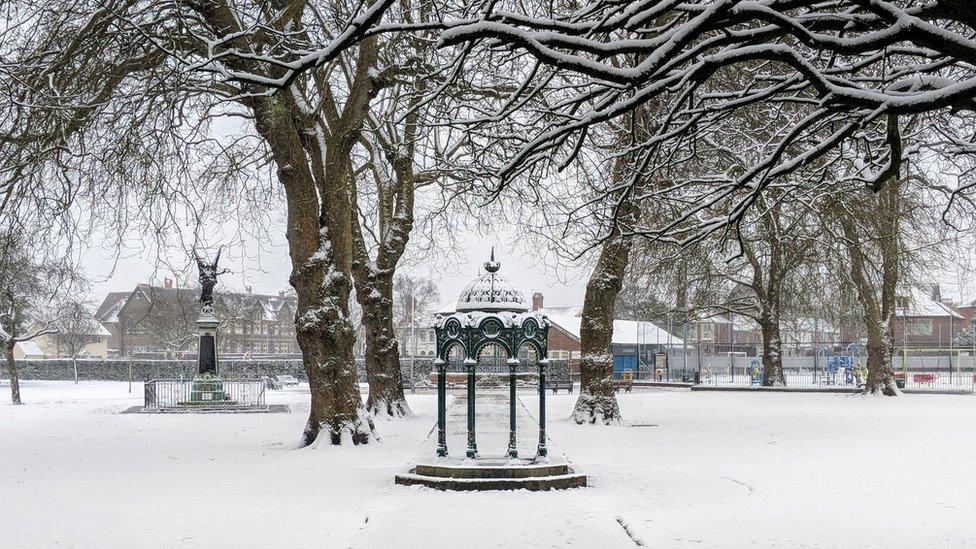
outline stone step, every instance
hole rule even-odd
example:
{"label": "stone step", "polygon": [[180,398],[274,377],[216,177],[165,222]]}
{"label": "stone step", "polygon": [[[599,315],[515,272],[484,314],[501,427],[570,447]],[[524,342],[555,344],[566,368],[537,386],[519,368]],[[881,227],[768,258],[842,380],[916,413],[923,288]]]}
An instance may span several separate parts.
{"label": "stone step", "polygon": [[514,490],[544,491],[586,487],[586,475],[575,473],[570,469],[567,474],[553,476],[518,478],[446,478],[429,476],[412,473],[402,473],[395,476],[395,483],[399,485],[418,485],[440,490],[465,491]]}
{"label": "stone step", "polygon": [[466,463],[454,465],[418,464],[412,472],[421,476],[445,478],[485,478],[504,479],[545,477],[567,475],[571,471],[566,464],[524,464],[520,463],[506,464],[485,463],[480,460],[470,460]]}

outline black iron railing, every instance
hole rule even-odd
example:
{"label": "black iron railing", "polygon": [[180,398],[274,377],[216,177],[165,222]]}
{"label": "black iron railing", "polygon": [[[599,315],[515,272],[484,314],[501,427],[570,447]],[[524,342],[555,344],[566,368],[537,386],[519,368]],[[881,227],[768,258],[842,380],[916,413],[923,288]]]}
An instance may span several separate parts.
{"label": "black iron railing", "polygon": [[144,384],[144,408],[148,411],[191,409],[204,407],[208,408],[259,409],[266,408],[266,385],[260,380],[218,380],[204,382],[189,380],[149,380]]}

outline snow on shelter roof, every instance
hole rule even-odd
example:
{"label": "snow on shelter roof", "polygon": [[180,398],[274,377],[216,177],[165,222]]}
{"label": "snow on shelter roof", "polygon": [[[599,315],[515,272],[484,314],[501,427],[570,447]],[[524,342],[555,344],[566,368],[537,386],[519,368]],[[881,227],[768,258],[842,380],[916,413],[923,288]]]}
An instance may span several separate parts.
{"label": "snow on shelter roof", "polygon": [[524,312],[529,309],[521,292],[507,279],[497,274],[501,266],[500,262],[496,261],[492,250],[491,258],[483,265],[486,272],[466,285],[459,297],[455,308],[456,312],[483,311],[501,311]]}
{"label": "snow on shelter roof", "polygon": [[[683,340],[650,322],[626,320],[614,320],[612,341],[614,344],[627,345],[647,344],[654,345],[683,345]],[[581,317],[576,316],[548,315],[548,320],[577,339],[580,338]]]}

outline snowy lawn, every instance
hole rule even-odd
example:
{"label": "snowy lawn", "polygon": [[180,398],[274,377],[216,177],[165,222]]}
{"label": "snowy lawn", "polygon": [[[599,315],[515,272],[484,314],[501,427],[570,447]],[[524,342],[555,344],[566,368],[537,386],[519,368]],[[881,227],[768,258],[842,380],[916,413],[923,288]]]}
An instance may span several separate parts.
{"label": "snowy lawn", "polygon": [[[976,538],[976,441],[976,398],[959,396],[918,395],[889,400],[834,394],[645,392],[619,396],[625,424],[608,428],[580,427],[566,421],[575,396],[550,397],[550,434],[555,444],[591,480],[589,488],[559,492],[445,493],[393,485],[393,474],[415,458],[434,423],[434,396],[409,396],[416,416],[404,421],[379,423],[383,443],[354,448],[294,449],[307,409],[307,394],[272,393],[269,403],[289,403],[292,414],[149,415],[116,413],[141,402],[141,383],[129,395],[126,383],[26,381],[22,384],[26,407],[8,406],[7,385],[0,383],[0,531],[4,547],[214,547],[524,547],[696,547],[787,546],[818,547],[908,547],[964,545]],[[529,393],[519,395],[530,411],[538,404]],[[448,441],[452,449],[464,447],[460,440]]]}

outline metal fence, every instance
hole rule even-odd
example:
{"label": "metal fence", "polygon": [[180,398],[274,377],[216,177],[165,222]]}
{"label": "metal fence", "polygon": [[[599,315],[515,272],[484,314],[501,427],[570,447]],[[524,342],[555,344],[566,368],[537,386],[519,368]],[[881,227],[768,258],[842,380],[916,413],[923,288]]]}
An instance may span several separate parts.
{"label": "metal fence", "polygon": [[191,380],[151,380],[144,383],[144,408],[148,411],[156,411],[189,409],[205,407],[243,409],[266,409],[266,386],[262,381],[246,380],[195,381]]}
{"label": "metal fence", "polygon": [[[664,365],[641,365],[632,375],[636,379],[667,382],[692,383],[719,386],[757,386],[762,384],[762,366],[760,357],[720,356],[685,357],[671,355]],[[900,386],[911,389],[949,389],[976,390],[976,356],[959,352],[936,354],[914,354],[910,351],[892,356],[893,373]],[[866,373],[866,358],[862,356],[835,355],[831,356],[783,357],[784,375],[788,387],[812,388],[855,386],[863,384]]]}
{"label": "metal fence", "polygon": [[[432,378],[430,373],[434,370],[432,361],[417,361],[413,362],[408,358],[401,358],[400,364],[401,374],[404,380],[412,380],[417,384],[428,383]],[[509,367],[505,359],[499,358],[483,358],[478,361],[476,371],[480,374],[489,374],[508,375]],[[570,360],[558,360],[550,359],[546,372],[551,378],[568,379],[573,368]],[[522,360],[516,368],[516,374],[530,376],[538,372],[538,365],[532,360]],[[447,373],[467,373],[467,368],[462,359],[450,359],[446,367]],[[366,382],[365,367],[360,370],[360,382]]]}

